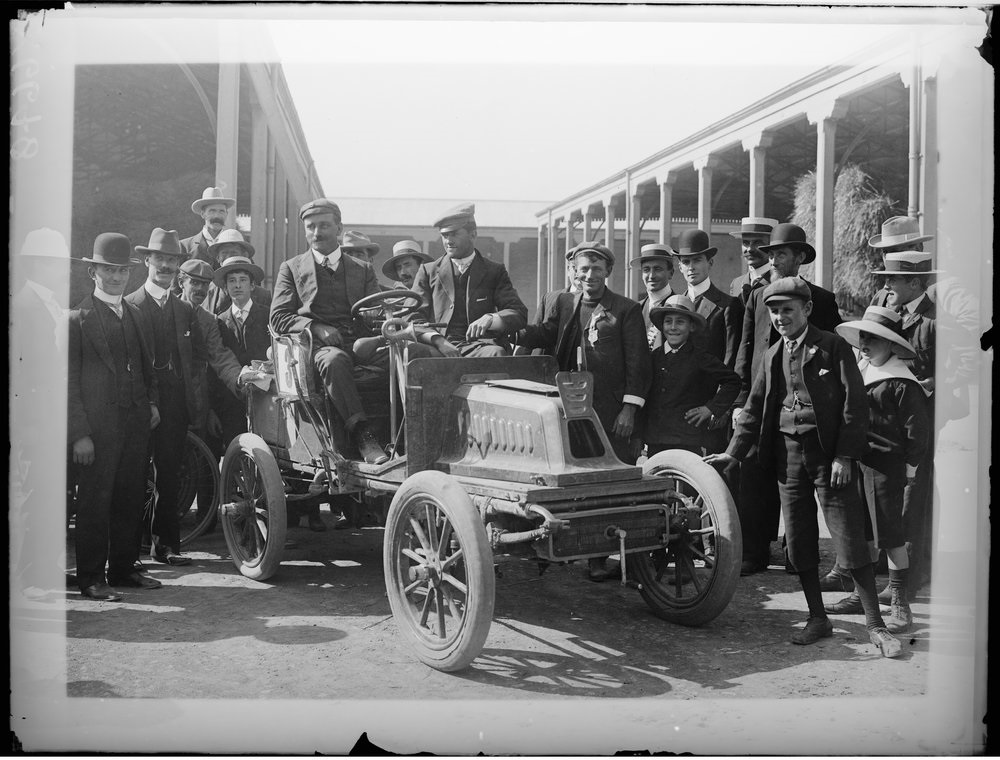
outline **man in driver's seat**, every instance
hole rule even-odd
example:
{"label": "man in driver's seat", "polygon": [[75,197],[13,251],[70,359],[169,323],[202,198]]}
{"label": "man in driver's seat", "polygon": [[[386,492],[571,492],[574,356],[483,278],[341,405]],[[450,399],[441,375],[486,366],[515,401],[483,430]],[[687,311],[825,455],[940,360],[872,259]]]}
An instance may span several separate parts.
{"label": "man in driver's seat", "polygon": [[358,300],[380,291],[372,264],[343,254],[339,245],[343,230],[340,209],[335,202],[322,198],[303,204],[299,214],[310,249],[281,264],[274,288],[269,323],[276,334],[284,335],[310,331],[314,348],[314,362],[333,405],[343,420],[348,433],[366,462],[378,465],[389,458],[369,427],[353,375],[355,360],[352,348],[356,338],[371,335],[362,321],[352,316],[352,307]]}

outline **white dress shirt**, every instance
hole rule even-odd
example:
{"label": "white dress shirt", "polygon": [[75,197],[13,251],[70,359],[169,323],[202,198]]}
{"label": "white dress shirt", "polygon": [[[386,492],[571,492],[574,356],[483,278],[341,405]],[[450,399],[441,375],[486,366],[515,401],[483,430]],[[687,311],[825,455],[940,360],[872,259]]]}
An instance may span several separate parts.
{"label": "white dress shirt", "polygon": [[312,251],[315,259],[318,265],[326,267],[335,272],[339,265],[342,256],[342,252],[339,245],[334,251],[327,255],[324,255],[315,250]]}
{"label": "white dress shirt", "polygon": [[123,316],[122,295],[113,296],[108,294],[96,286],[93,294],[94,298],[101,301],[109,306],[114,313],[120,318]]}
{"label": "white dress shirt", "polygon": [[166,298],[169,294],[168,290],[161,287],[152,281],[147,279],[143,286],[147,293],[156,301],[159,306],[163,306]]}

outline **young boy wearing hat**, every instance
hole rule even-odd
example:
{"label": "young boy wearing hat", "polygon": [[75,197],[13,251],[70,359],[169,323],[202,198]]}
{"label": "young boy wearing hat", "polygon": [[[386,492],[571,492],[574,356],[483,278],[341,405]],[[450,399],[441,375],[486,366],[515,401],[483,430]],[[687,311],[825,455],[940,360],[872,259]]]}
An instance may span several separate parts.
{"label": "young boy wearing hat", "polygon": [[804,629],[795,632],[790,640],[796,644],[810,644],[833,635],[833,627],[824,608],[818,573],[819,554],[816,506],[817,497],[841,564],[850,569],[861,600],[869,636],[885,657],[899,656],[902,644],[886,629],[878,604],[870,553],[865,538],[864,509],[854,479],[855,462],[867,452],[868,407],[862,379],[853,352],[844,339],[808,323],[812,305],[809,285],[799,277],[778,278],[762,291],[762,301],[781,340],[767,350],[726,453],[706,457],[706,462],[727,464],[744,459],[755,445],[760,463],[772,466],[777,476],[782,513],[785,523],[786,551],[790,564],[798,575],[810,613]]}
{"label": "young boy wearing hat", "polygon": [[[929,427],[924,390],[903,361],[914,357],[913,349],[900,334],[900,316],[892,310],[871,305],[861,320],[846,322],[837,327],[837,333],[860,352],[859,363],[869,402],[868,452],[860,460],[863,490],[878,547],[886,551],[889,566],[891,597],[891,614],[886,623],[889,630],[895,633],[908,631],[912,621],[907,588],[909,561],[905,544],[907,536],[903,518],[906,488],[912,481],[927,448]],[[827,612],[846,614],[862,612],[860,599],[856,593],[826,608]]]}
{"label": "young boy wearing hat", "polygon": [[642,314],[645,325],[647,342],[651,352],[663,345],[663,334],[651,320],[650,313],[652,308],[662,306],[673,293],[670,283],[675,271],[674,251],[668,246],[660,244],[646,244],[641,247],[639,257],[630,261],[630,267],[638,264],[641,269],[641,277],[646,292],[639,301],[642,307]]}
{"label": "young boy wearing hat", "polygon": [[[215,241],[207,248],[214,260],[212,268],[217,271],[224,261],[234,256],[242,256],[252,260],[255,253],[254,247],[244,239],[243,233],[236,229],[226,229],[221,231]],[[224,287],[220,287],[213,282],[210,286],[207,297],[203,300],[202,307],[214,315],[221,314],[232,306],[231,298]],[[253,285],[250,295],[252,301],[262,307],[264,311],[269,311],[272,297],[271,292],[262,286],[263,270],[260,279]]]}
{"label": "young boy wearing hat", "polygon": [[666,303],[651,310],[651,320],[663,334],[665,342],[662,348],[652,352],[652,381],[642,416],[642,435],[649,456],[669,448],[682,448],[702,455],[719,450],[721,439],[715,426],[716,419],[727,420],[730,408],[739,391],[739,377],[720,360],[701,347],[694,338],[707,324],[705,317],[697,312],[692,301],[684,295],[675,295],[667,299]]}

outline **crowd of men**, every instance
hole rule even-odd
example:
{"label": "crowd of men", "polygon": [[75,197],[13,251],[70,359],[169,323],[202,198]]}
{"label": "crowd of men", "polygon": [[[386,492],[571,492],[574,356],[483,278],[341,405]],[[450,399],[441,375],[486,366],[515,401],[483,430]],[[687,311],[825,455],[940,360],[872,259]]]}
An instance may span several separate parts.
{"label": "crowd of men", "polygon": [[[808,620],[791,641],[806,645],[833,634],[829,614],[864,614],[872,642],[889,658],[900,654],[896,634],[912,625],[908,603],[929,573],[934,403],[943,378],[935,379],[936,305],[926,292],[935,274],[916,219],[894,216],[869,243],[885,257],[877,274],[885,282],[862,319],[843,323],[834,294],[799,277],[799,269],[817,256],[802,227],[765,218],[745,217],[737,233],[748,270],[729,283],[712,282],[716,248],[702,229],[682,231],[676,245],[646,244],[628,265],[639,269],[646,292],[638,302],[610,290],[607,282],[617,262],[612,249],[588,240],[566,253],[567,289],[544,295],[532,324],[505,268],[478,251],[475,207],[470,202],[449,210],[435,221],[445,254],[434,260],[414,240],[400,240],[380,269],[397,287],[413,290],[421,300],[416,318],[434,326],[417,328],[409,357],[495,357],[532,351],[551,354],[561,370],[589,370],[595,377],[593,408],[618,458],[628,464],[676,447],[696,452],[719,470],[737,503],[743,532],[742,575],[767,571],[782,515],[785,570],[799,576],[809,609]],[[255,360],[267,360],[272,334],[308,333],[318,375],[358,457],[373,465],[389,459],[356,386],[356,366],[387,367],[385,340],[351,311],[357,302],[381,291],[373,262],[381,247],[359,232],[344,230],[339,205],[321,197],[299,210],[309,250],[282,262],[271,293],[252,247],[238,230],[224,228],[236,201],[209,187],[191,206],[204,227],[190,238],[156,227],[143,247],[116,233],[99,234],[85,263],[95,288],[69,315],[69,451],[78,489],[76,520],[77,581],[84,598],[119,601],[121,587],[157,588],[138,560],[146,532],[153,561],[179,566],[190,562],[181,552],[177,508],[180,456],[189,429],[218,453],[246,427],[245,385]],[[836,548],[837,563],[822,579],[819,572],[817,500]],[[149,457],[155,467],[156,501],[151,522],[142,525],[141,512]],[[881,548],[887,556],[890,584],[879,594],[874,573]],[[602,557],[588,565],[589,579],[600,582],[615,572]],[[132,266],[148,270],[143,286],[124,294]],[[852,592],[834,604],[823,604],[822,591]],[[313,530],[326,529],[317,512],[306,515]],[[678,271],[684,284],[675,291],[672,281]],[[878,602],[891,605],[887,621]]]}

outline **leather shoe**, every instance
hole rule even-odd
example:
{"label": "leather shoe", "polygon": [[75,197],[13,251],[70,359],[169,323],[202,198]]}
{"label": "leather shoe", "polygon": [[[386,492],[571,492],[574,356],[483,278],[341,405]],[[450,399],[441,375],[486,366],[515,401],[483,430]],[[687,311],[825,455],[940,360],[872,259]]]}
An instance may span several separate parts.
{"label": "leather shoe", "polygon": [[890,658],[898,657],[902,651],[902,646],[899,640],[894,637],[886,628],[877,628],[870,631],[870,642],[879,648],[883,657]]}
{"label": "leather shoe", "polygon": [[175,552],[170,547],[165,547],[160,549],[155,550],[151,557],[159,562],[173,566],[181,566],[191,564],[191,559]]}
{"label": "leather shoe", "polygon": [[327,530],[327,526],[318,514],[313,513],[308,515],[307,521],[309,530],[315,532],[324,532]]}
{"label": "leather shoe", "polygon": [[802,630],[797,631],[792,635],[791,640],[792,644],[805,645],[813,644],[823,638],[831,637],[833,634],[833,624],[827,617],[809,617],[805,626]]}
{"label": "leather shoe", "polygon": [[359,424],[354,433],[354,441],[364,461],[369,464],[378,465],[387,462],[389,458],[377,441],[374,435],[366,424]]}
{"label": "leather shoe", "polygon": [[849,574],[843,574],[834,570],[832,570],[819,579],[821,592],[853,592],[855,587],[853,577]]}
{"label": "leather shoe", "polygon": [[109,575],[108,580],[110,586],[152,589],[162,588],[161,582],[137,571],[134,571],[126,576],[119,576]]}
{"label": "leather shoe", "polygon": [[81,594],[83,597],[98,601],[109,601],[115,602],[123,600],[123,595],[113,589],[105,582],[100,582],[88,586],[81,589]]}
{"label": "leather shoe", "polygon": [[765,571],[769,568],[767,562],[762,562],[750,560],[744,560],[741,562],[740,573],[741,576],[747,576]]}
{"label": "leather shoe", "polygon": [[846,614],[857,615],[864,614],[864,610],[858,593],[853,593],[832,604],[824,605],[824,610],[829,614]]}

